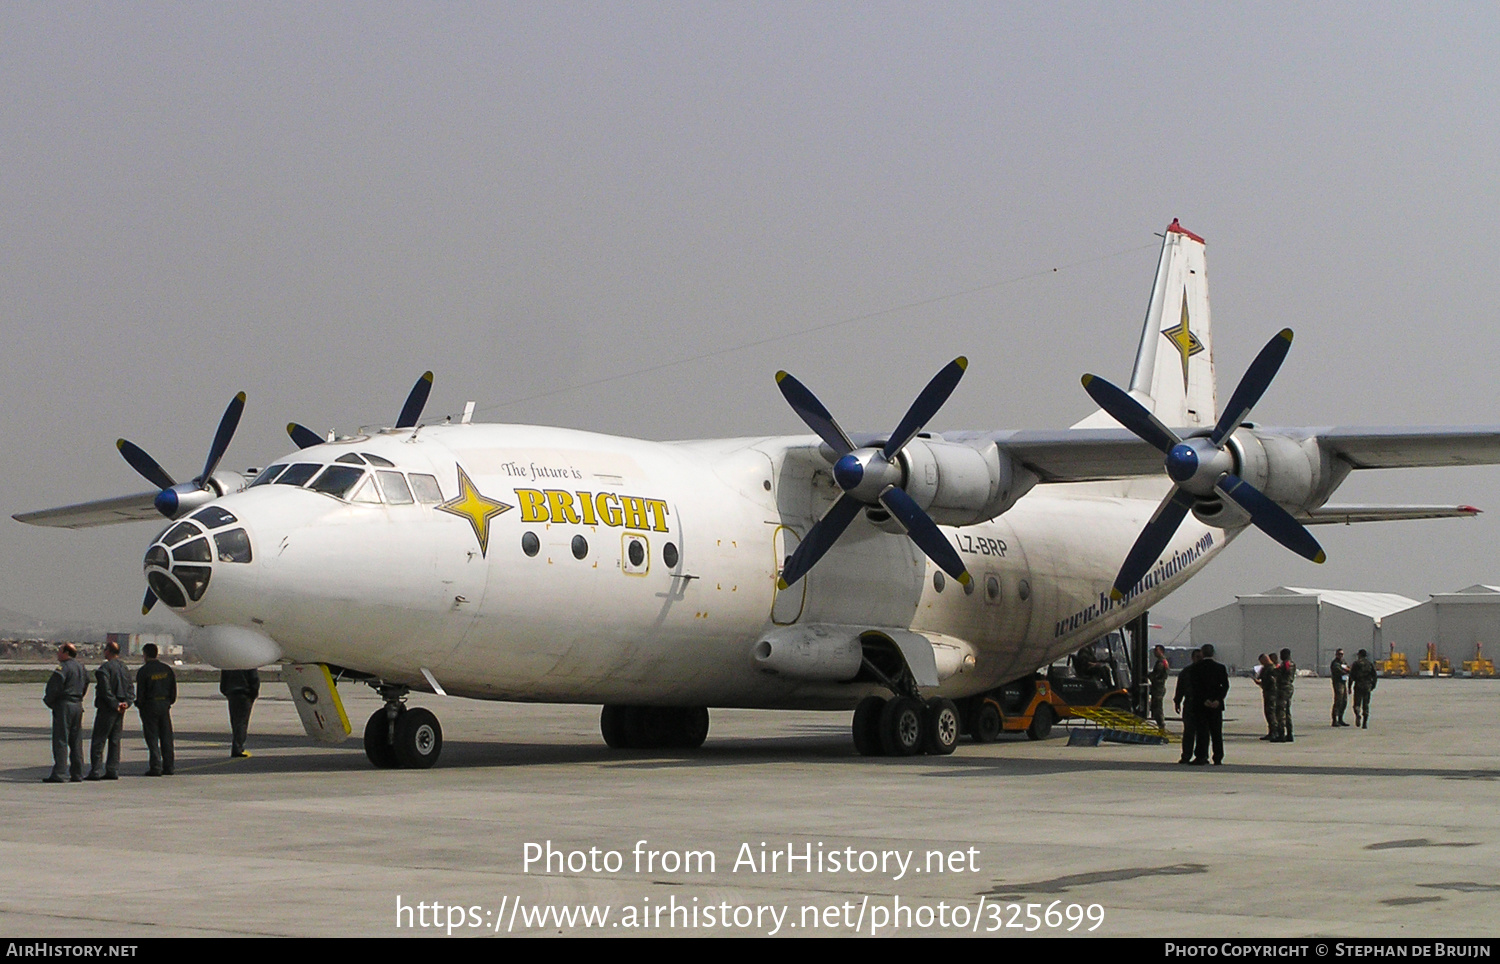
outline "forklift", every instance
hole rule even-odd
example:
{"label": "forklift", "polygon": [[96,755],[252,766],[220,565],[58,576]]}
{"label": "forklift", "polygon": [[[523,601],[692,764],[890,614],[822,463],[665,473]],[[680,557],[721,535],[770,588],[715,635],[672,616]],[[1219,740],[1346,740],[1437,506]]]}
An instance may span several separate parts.
{"label": "forklift", "polygon": [[1046,739],[1057,722],[1075,717],[1074,707],[1100,707],[1144,716],[1149,693],[1145,675],[1148,645],[1145,613],[1120,631],[1112,632],[1037,671],[982,694],[958,701],[966,733],[976,742],[988,744],[1006,732],[1024,732],[1030,741]]}

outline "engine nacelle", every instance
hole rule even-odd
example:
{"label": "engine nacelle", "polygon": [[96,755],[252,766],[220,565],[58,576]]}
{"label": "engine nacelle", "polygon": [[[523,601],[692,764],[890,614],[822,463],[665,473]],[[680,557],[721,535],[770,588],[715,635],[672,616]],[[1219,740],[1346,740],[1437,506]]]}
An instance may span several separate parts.
{"label": "engine nacelle", "polygon": [[1034,474],[1013,464],[992,441],[976,447],[932,437],[912,439],[900,455],[906,477],[904,489],[939,524],[957,526],[974,524],[994,518],[1008,509],[1038,481]]}
{"label": "engine nacelle", "polygon": [[160,492],[154,501],[155,506],[162,515],[172,519],[180,518],[223,496],[239,492],[246,488],[247,483],[244,477],[238,473],[226,470],[213,473],[209,478],[207,488],[201,488],[191,483],[180,483]]}
{"label": "engine nacelle", "polygon": [[[1293,513],[1322,505],[1345,479],[1352,467],[1331,457],[1312,439],[1298,439],[1266,433],[1241,427],[1226,442],[1234,458],[1236,474],[1274,501]],[[1195,517],[1207,524],[1224,528],[1232,528],[1249,524],[1249,516],[1237,506],[1218,499],[1202,500],[1194,509]]]}

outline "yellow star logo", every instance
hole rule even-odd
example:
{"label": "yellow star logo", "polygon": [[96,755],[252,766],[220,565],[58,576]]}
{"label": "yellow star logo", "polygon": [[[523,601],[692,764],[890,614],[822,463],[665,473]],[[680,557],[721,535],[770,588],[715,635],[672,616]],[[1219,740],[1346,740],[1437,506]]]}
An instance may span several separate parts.
{"label": "yellow star logo", "polygon": [[1180,324],[1171,328],[1163,329],[1162,334],[1174,345],[1181,357],[1184,386],[1185,392],[1188,385],[1188,363],[1189,357],[1203,351],[1204,347],[1201,341],[1190,329],[1186,290],[1184,289],[1182,301]]}
{"label": "yellow star logo", "polygon": [[459,493],[456,497],[436,505],[437,509],[466,519],[472,526],[483,556],[487,553],[490,520],[514,507],[481,495],[460,464],[457,468]]}

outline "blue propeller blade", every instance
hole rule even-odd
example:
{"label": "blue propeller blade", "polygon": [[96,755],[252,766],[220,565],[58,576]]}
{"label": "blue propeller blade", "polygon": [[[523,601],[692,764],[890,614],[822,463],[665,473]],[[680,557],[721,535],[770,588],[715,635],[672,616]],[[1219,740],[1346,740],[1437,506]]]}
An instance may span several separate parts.
{"label": "blue propeller blade", "polygon": [[888,460],[892,460],[938,411],[955,389],[967,366],[967,357],[959,356],[943,368],[928,384],[913,403],[883,448],[883,455]]}
{"label": "blue propeller blade", "polygon": [[1293,337],[1293,331],[1288,328],[1281,331],[1264,346],[1240,381],[1210,436],[1210,440],[1216,447],[1241,424],[1266,390],[1287,356]]}
{"label": "blue propeller blade", "polygon": [[395,426],[397,428],[406,428],[415,426],[428,399],[433,381],[433,375],[432,371],[426,371],[417,381],[413,387],[402,409]]}
{"label": "blue propeller blade", "polygon": [[1284,509],[1244,480],[1233,474],[1227,474],[1220,482],[1217,490],[1249,513],[1255,525],[1285,547],[1318,564],[1324,563],[1326,556],[1320,545],[1307,529]]}
{"label": "blue propeller blade", "polygon": [[202,487],[216,469],[231,441],[245,407],[246,395],[242,390],[231,400],[224,413],[213,441],[202,472],[194,481]]}
{"label": "blue propeller blade", "polygon": [[841,497],[820,521],[816,523],[788,560],[778,583],[778,588],[784,590],[804,576],[832,546],[863,507],[859,501],[846,494]]}
{"label": "blue propeller blade", "polygon": [[325,441],[321,436],[298,423],[288,423],[286,429],[293,442],[301,449],[321,444]]}
{"label": "blue propeller blade", "polygon": [[926,555],[944,571],[964,585],[971,583],[971,577],[954,548],[933,521],[905,491],[894,486],[890,486],[882,492],[879,498],[882,505],[906,527],[909,536]]}
{"label": "blue propeller blade", "polygon": [[117,440],[117,448],[130,466],[159,489],[168,489],[177,483],[166,473],[154,459],[136,445],[122,438]]}
{"label": "blue propeller blade", "polygon": [[1176,435],[1134,398],[1103,378],[1086,373],[1082,378],[1082,384],[1088,394],[1102,409],[1143,440],[1165,454],[1181,441]]}
{"label": "blue propeller blade", "polygon": [[1195,497],[1175,485],[1142,531],[1127,557],[1115,581],[1111,595],[1117,600],[1141,581],[1163,552],[1193,504]]}
{"label": "blue propeller blade", "polygon": [[143,616],[148,614],[154,606],[157,601],[157,596],[149,587],[146,591],[141,608],[141,613]]}
{"label": "blue propeller blade", "polygon": [[776,378],[778,387],[789,404],[804,422],[827,444],[834,450],[836,457],[841,457],[854,450],[854,445],[826,408],[800,381],[785,371],[777,371]]}

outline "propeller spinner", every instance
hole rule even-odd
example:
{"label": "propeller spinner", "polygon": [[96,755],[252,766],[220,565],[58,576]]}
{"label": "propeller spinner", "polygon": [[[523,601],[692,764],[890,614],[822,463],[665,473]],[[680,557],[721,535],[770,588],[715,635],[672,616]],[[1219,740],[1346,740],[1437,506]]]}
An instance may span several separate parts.
{"label": "propeller spinner", "polygon": [[[432,371],[427,371],[417,381],[410,392],[394,425],[397,429],[415,427],[430,394],[434,377]],[[320,444],[327,441],[317,433],[298,423],[292,422],[287,425],[286,429],[293,442],[301,449]]]}
{"label": "propeller spinner", "polygon": [[1285,328],[1269,341],[1247,370],[1209,436],[1180,439],[1137,400],[1107,380],[1086,373],[1081,384],[1097,404],[1129,430],[1164,454],[1166,470],[1174,485],[1142,531],[1123,564],[1110,595],[1117,600],[1139,583],[1162,553],[1189,511],[1201,500],[1220,498],[1238,505],[1250,516],[1251,522],[1282,545],[1318,564],[1327,558],[1314,537],[1291,514],[1234,473],[1234,458],[1224,443],[1243,422],[1268,387],[1288,353],[1294,334]]}
{"label": "propeller spinner", "polygon": [[777,586],[785,590],[813,568],[863,508],[881,506],[897,519],[921,550],[949,575],[966,585],[972,580],[956,551],[931,518],[903,488],[904,472],[898,460],[899,453],[921,430],[954,391],[968,364],[962,355],[943,368],[927,385],[882,447],[856,447],[822,403],[795,378],[783,370],[776,374],[779,389],[795,412],[835,453],[833,477],[843,493],[787,560]]}
{"label": "propeller spinner", "polygon": [[201,473],[189,482],[178,483],[145,451],[123,438],[117,440],[117,447],[127,462],[140,474],[160,490],[154,501],[155,508],[164,516],[173,518],[205,501],[203,494],[209,494],[210,498],[218,496],[212,484],[212,477],[232,439],[244,409],[246,397],[245,392],[239,392],[230,402],[222,417]]}

